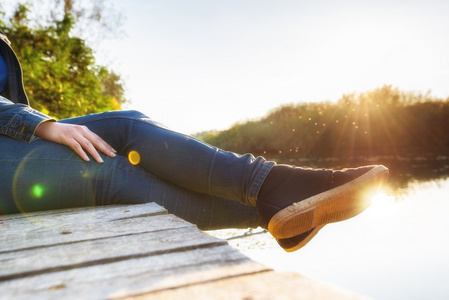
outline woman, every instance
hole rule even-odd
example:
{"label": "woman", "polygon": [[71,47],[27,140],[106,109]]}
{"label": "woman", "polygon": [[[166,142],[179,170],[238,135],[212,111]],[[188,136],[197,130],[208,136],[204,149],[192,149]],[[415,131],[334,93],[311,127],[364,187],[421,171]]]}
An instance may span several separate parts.
{"label": "woman", "polygon": [[137,111],[124,111],[108,112],[57,121],[31,108],[23,87],[20,64],[6,36],[0,31],[0,162],[2,171],[0,177],[0,214],[4,214],[82,206],[124,203],[137,203],[156,202],[171,212],[205,229],[232,227],[244,228],[262,226],[268,229],[286,251],[293,251],[302,247],[327,223],[339,221],[355,216],[366,208],[368,204],[361,195],[365,187],[380,184],[388,175],[388,169],[383,166],[369,166],[338,171],[307,169],[286,165],[281,165],[250,154],[240,155],[213,147],[191,137],[169,130]]}

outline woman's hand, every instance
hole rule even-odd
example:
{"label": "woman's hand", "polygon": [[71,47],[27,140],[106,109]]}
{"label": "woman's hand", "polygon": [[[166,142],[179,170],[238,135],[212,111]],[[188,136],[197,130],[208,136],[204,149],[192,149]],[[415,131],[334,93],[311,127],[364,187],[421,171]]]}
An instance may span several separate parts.
{"label": "woman's hand", "polygon": [[110,145],[97,135],[88,129],[86,126],[62,123],[51,121],[45,121],[36,128],[35,134],[42,139],[60,144],[66,145],[73,149],[80,157],[86,161],[90,160],[87,153],[91,155],[98,163],[103,163],[103,160],[97,150],[97,149],[110,157],[116,157],[116,152]]}

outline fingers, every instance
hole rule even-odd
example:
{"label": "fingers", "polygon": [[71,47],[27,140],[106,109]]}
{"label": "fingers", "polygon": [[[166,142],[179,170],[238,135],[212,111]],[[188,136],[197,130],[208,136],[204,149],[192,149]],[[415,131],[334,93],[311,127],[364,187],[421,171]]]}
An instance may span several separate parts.
{"label": "fingers", "polygon": [[105,141],[97,135],[89,130],[87,129],[86,135],[83,137],[85,137],[84,144],[81,144],[82,148],[86,150],[97,162],[102,163],[103,163],[103,160],[97,150],[109,156],[110,157],[115,157],[116,155],[116,151]]}
{"label": "fingers", "polygon": [[115,157],[117,151],[105,141],[100,137],[94,133],[89,131],[92,136],[93,136],[93,140],[90,140],[95,148],[99,150],[110,157]]}
{"label": "fingers", "polygon": [[96,148],[93,145],[91,141],[87,138],[84,138],[84,137],[78,141],[77,142],[78,146],[79,144],[78,151],[80,148],[83,153],[84,151],[85,158],[86,156],[88,161],[89,159],[85,152],[89,153],[94,159],[96,161],[100,163],[102,163],[104,162]]}
{"label": "fingers", "polygon": [[66,140],[65,144],[66,144],[76,152],[83,160],[88,161],[90,160],[87,154],[93,157],[92,158],[99,163],[103,163],[104,162],[98,151],[102,152],[110,157],[116,157],[116,151],[105,141],[97,135],[84,126],[75,126],[71,128],[75,131],[70,134],[70,139]]}
{"label": "fingers", "polygon": [[81,145],[75,140],[74,139],[71,143],[67,143],[67,145],[77,153],[82,159],[86,161],[90,161],[90,159],[88,156],[84,151]]}

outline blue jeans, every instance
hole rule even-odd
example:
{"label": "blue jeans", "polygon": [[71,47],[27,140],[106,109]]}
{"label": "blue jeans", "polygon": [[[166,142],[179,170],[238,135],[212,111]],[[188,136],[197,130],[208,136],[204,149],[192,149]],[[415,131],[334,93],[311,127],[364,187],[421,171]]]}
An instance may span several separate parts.
{"label": "blue jeans", "polygon": [[[258,192],[266,176],[274,164],[260,157],[256,158],[250,154],[240,155],[218,149],[191,137],[170,130],[158,124],[139,112],[135,111],[115,111],[62,120],[60,122],[84,125],[101,137],[117,150],[117,157],[111,159],[103,154],[104,164],[98,164],[92,158],[90,162],[85,162],[68,147],[38,139],[30,143],[15,140],[5,136],[0,136],[0,163],[1,167],[0,184],[0,214],[73,207],[112,204],[156,202],[172,213],[205,229],[257,227],[260,222],[254,207]],[[132,151],[139,154],[140,160],[136,166],[130,163],[129,155]]]}

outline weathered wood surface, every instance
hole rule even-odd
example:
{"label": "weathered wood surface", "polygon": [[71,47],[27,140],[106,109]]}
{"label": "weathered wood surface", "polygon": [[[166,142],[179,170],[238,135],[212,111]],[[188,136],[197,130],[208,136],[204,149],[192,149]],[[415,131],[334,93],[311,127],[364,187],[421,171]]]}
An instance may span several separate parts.
{"label": "weathered wood surface", "polygon": [[203,233],[195,226],[170,214],[159,206],[151,203],[141,205],[109,206],[33,213],[24,215],[0,216],[0,299],[117,299],[122,298],[185,299],[326,299],[330,295],[335,299],[360,299],[355,295],[319,284],[296,274],[277,274],[267,267],[253,261],[232,248],[224,241]]}

